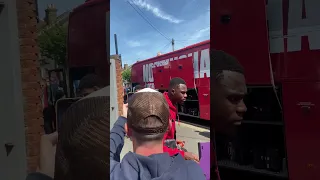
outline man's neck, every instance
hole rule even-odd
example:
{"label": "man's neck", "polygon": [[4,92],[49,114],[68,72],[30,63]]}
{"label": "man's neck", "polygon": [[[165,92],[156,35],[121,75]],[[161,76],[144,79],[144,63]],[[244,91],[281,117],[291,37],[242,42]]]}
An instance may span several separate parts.
{"label": "man's neck", "polygon": [[163,153],[163,144],[158,144],[160,145],[145,145],[136,147],[136,148],[134,147],[133,151],[137,154],[144,156],[150,156],[150,155]]}
{"label": "man's neck", "polygon": [[168,93],[169,100],[170,100],[173,106],[176,106],[177,103],[176,102],[171,99],[173,99],[171,94]]}

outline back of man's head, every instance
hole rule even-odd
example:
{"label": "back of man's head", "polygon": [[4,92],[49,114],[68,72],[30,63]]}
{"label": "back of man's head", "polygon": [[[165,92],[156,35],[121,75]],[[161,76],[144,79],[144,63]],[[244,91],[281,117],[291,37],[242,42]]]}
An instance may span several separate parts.
{"label": "back of man's head", "polygon": [[139,92],[133,95],[130,99],[128,103],[128,114],[127,119],[128,129],[132,132],[131,136],[136,140],[138,144],[142,145],[149,142],[157,142],[162,143],[162,140],[169,126],[169,108],[165,98],[161,93],[154,90],[153,92]]}
{"label": "back of man's head", "polygon": [[67,179],[74,180],[85,180],[89,179],[102,180],[109,175],[109,163],[110,163],[108,151],[110,143],[109,134],[108,134],[110,123],[110,98],[106,96],[90,97],[77,102],[71,106],[63,116],[61,123],[61,127],[59,130],[59,138],[57,148],[55,164],[55,180],[63,180]]}

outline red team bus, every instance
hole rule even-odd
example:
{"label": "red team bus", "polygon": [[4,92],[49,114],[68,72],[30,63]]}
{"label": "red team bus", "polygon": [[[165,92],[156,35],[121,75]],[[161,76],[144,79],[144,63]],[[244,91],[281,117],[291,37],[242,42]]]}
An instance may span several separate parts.
{"label": "red team bus", "polygon": [[157,89],[160,91],[166,91],[169,85],[170,78],[179,77],[185,79],[188,89],[188,97],[183,107],[180,108],[180,114],[189,116],[198,117],[204,120],[210,120],[210,59],[209,51],[210,41],[207,40],[179,50],[162,55],[142,61],[136,63],[132,65],[131,73],[132,73],[131,81],[133,82],[133,85],[138,84]]}
{"label": "red team bus", "polygon": [[[318,18],[318,12],[320,8],[320,0],[250,0],[246,1],[228,0],[211,0],[211,42],[212,48],[222,50],[236,57],[244,67],[248,89],[248,95],[245,100],[248,110],[240,127],[237,139],[225,144],[217,144],[218,164],[222,179],[260,178],[298,180],[310,179],[315,180],[320,179],[320,147],[319,143],[320,135],[319,127],[320,79],[319,71],[320,67],[320,18]],[[180,110],[181,114],[198,117],[203,120],[210,120],[210,60],[209,55],[210,41],[208,40],[176,51],[135,63],[132,67],[132,77],[133,87],[137,84],[144,85],[163,91],[167,90],[170,79],[174,77],[181,77],[186,81],[189,89],[188,94],[188,100]]]}

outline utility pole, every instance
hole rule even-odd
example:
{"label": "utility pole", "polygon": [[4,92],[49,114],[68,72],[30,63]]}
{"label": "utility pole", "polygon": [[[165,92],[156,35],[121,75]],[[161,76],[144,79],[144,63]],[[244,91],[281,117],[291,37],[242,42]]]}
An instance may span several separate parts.
{"label": "utility pole", "polygon": [[171,41],[172,47],[172,51],[174,51],[174,41],[173,37]]}
{"label": "utility pole", "polygon": [[118,55],[118,49],[117,40],[117,36],[118,35],[114,34],[114,38],[115,44],[116,55]]}
{"label": "utility pole", "polygon": [[120,62],[121,64],[121,68],[122,66],[122,62],[121,55],[118,54],[118,47],[117,40],[117,36],[118,35],[114,34],[114,38],[115,44],[116,55],[119,55]]}

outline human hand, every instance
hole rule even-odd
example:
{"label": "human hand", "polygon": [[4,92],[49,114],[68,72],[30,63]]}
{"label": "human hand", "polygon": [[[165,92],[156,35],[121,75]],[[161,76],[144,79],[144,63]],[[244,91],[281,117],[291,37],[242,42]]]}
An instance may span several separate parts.
{"label": "human hand", "polygon": [[185,141],[176,140],[177,145],[181,147],[181,148],[184,147],[185,143]]}
{"label": "human hand", "polygon": [[198,156],[190,152],[185,152],[184,156],[186,160],[192,160],[196,162],[196,163],[200,163],[198,162],[200,161]]}
{"label": "human hand", "polygon": [[58,142],[58,134],[57,132],[53,132],[55,133],[42,135],[40,143],[40,163],[39,170],[40,172],[49,176],[53,178],[54,176],[55,157],[56,150],[56,146]]}
{"label": "human hand", "polygon": [[127,118],[128,107],[128,103],[124,104],[123,103],[122,116],[126,118]]}

